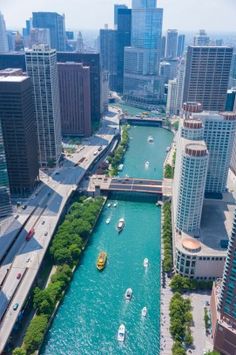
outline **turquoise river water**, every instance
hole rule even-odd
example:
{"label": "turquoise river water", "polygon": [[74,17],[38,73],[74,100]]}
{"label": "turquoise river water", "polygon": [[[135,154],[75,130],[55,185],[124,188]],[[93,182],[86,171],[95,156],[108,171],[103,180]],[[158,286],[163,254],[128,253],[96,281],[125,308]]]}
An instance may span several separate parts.
{"label": "turquoise river water", "polygon": [[[155,355],[159,354],[160,337],[160,209],[156,207],[154,203],[145,198],[142,202],[128,197],[113,196],[106,204],[78,268],[75,273],[72,282],[60,307],[45,340],[41,355],[79,355],[120,354]],[[134,127],[130,128],[130,146],[125,158],[123,176],[127,174],[131,177],[156,178],[162,178],[162,167],[166,152],[166,147],[170,145],[172,138],[172,134],[164,129],[153,127]],[[98,254],[102,249],[108,253],[108,261],[105,269],[100,273],[96,268],[96,261]],[[125,342],[120,345],[117,340],[117,331],[121,323],[125,324],[127,330]],[[120,217],[125,217],[126,224],[124,229],[119,235],[116,230],[116,225]],[[133,298],[128,304],[124,297],[125,290],[129,287],[133,288]],[[148,310],[147,318],[141,318],[141,309],[146,306]],[[150,264],[146,271],[143,266],[143,261],[146,256],[149,260]],[[146,138],[151,134],[154,138],[154,143],[148,143]],[[144,164],[148,160],[150,164],[147,170]],[[111,219],[110,224],[106,224],[107,217]],[[116,200],[117,207],[112,206]],[[113,204],[108,208],[108,203]]]}

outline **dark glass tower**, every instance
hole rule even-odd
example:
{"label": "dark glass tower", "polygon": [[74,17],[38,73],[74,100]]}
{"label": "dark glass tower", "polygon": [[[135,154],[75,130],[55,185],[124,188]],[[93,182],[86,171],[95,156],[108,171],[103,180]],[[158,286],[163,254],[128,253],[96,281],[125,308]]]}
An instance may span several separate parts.
{"label": "dark glass tower", "polygon": [[9,182],[6,162],[5,151],[3,141],[2,131],[1,126],[1,121],[0,124],[0,218],[5,217],[11,214],[12,210],[10,200]]}

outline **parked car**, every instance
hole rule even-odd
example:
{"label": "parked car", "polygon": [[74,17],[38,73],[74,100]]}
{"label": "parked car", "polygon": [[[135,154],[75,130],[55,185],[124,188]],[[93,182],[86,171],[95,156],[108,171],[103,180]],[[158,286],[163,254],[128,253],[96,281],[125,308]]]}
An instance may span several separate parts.
{"label": "parked car", "polygon": [[18,273],[17,275],[17,279],[20,279],[21,277],[21,273]]}
{"label": "parked car", "polygon": [[17,310],[17,309],[19,305],[20,304],[16,303],[13,305],[13,309],[14,311]]}

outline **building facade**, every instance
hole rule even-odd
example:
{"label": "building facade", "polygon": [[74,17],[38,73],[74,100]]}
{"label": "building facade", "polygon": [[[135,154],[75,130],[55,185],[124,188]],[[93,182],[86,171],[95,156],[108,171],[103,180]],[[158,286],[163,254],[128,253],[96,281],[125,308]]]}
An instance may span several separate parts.
{"label": "building facade", "polygon": [[2,131],[5,150],[10,189],[12,195],[24,197],[28,196],[34,189],[38,179],[39,173],[37,132],[33,94],[33,90],[31,81],[29,77],[21,75],[16,76],[12,75],[7,76],[0,73],[0,118],[2,127]]}
{"label": "building facade", "polygon": [[37,45],[44,44],[49,46],[50,47],[51,47],[50,36],[50,30],[46,28],[34,28],[30,30],[29,41],[29,48],[31,48],[35,45]]}
{"label": "building facade", "polygon": [[121,9],[125,10],[129,8],[126,5],[122,4],[115,4],[114,7],[114,23],[115,27],[118,26],[118,14],[120,10]]}
{"label": "building facade", "polygon": [[39,159],[41,167],[45,167],[45,168],[53,166],[58,162],[61,154],[61,121],[60,112],[59,89],[56,51],[44,45],[34,46],[32,50],[26,51],[26,62],[27,72],[33,83],[33,88],[35,107],[38,139],[39,151]]}
{"label": "building facade", "polygon": [[77,136],[89,136],[91,133],[91,109],[90,86],[90,72],[89,67],[83,66],[82,64],[69,62],[70,63],[58,63],[58,68],[60,99],[61,117],[62,131],[62,135]]}
{"label": "building facade", "polygon": [[1,124],[1,120],[0,123],[0,219],[4,217],[8,216],[12,213],[12,209],[10,199],[10,194],[9,183],[7,167],[6,160],[4,145],[2,131]]}
{"label": "building facade", "polygon": [[166,46],[166,50],[165,57],[168,58],[175,58],[177,55],[178,36],[178,31],[175,29],[169,29],[168,31],[167,29]]}
{"label": "building facade", "polygon": [[194,38],[193,45],[196,46],[209,46],[210,44],[210,37],[209,37],[204,29],[199,30],[199,33],[194,36]]}
{"label": "building facade", "polygon": [[5,21],[2,13],[0,11],[0,52],[4,53],[9,51],[8,40],[7,36],[6,27]]}
{"label": "building facade", "polygon": [[54,12],[33,12],[33,16],[32,20],[33,28],[46,28],[50,30],[50,39],[51,47],[52,49],[56,49],[58,51],[65,51],[66,49],[66,43],[65,22],[65,16]]}
{"label": "building facade", "polygon": [[156,0],[133,0],[132,5],[132,23],[131,46],[125,48],[124,59],[124,95],[127,100],[135,101],[150,104],[154,104],[158,102],[158,96],[160,91],[159,68],[161,53],[161,42],[162,26],[163,10],[156,8]]}
{"label": "building facade", "polygon": [[177,57],[182,57],[184,53],[185,47],[185,36],[186,35],[182,34],[178,36],[178,40],[177,53]]}
{"label": "building facade", "polygon": [[232,56],[233,52],[233,49],[229,47],[193,46],[189,46],[187,52],[183,98],[184,102],[200,102],[202,105],[204,110],[211,111],[224,111],[225,107]]}
{"label": "building facade", "polygon": [[117,30],[107,29],[101,29],[100,32],[100,49],[101,67],[103,71],[108,71],[109,75],[109,86],[111,90],[116,90],[117,67]]}
{"label": "building facade", "polygon": [[169,80],[168,85],[167,106],[166,104],[166,113],[170,115],[173,115],[177,113],[177,79],[172,79],[174,80]]}

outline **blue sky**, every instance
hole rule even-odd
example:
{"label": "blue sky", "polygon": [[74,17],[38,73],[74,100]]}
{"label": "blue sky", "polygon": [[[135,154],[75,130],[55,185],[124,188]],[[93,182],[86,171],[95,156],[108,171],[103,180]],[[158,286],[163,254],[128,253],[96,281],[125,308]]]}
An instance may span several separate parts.
{"label": "blue sky", "polygon": [[[8,28],[21,28],[24,24],[25,19],[29,17],[33,11],[55,11],[61,13],[65,13],[66,17],[66,27],[74,29],[101,29],[106,22],[111,26],[113,25],[113,5],[116,3],[123,3],[131,6],[131,0],[0,0],[0,11],[4,14],[6,22]],[[236,0],[157,0],[159,7],[164,7],[164,29],[171,28],[176,28],[183,31],[195,31],[201,28],[204,28],[209,31],[215,31],[219,32],[224,31],[236,32]]]}

